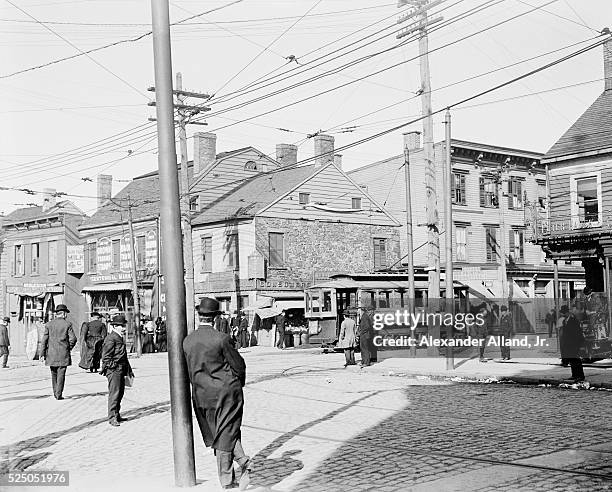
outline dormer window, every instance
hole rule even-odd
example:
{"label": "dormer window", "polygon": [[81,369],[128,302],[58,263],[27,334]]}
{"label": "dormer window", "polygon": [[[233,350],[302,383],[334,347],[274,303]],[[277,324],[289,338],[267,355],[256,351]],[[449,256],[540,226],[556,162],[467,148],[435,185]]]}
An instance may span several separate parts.
{"label": "dormer window", "polygon": [[301,205],[305,205],[309,203],[310,201],[310,194],[308,193],[299,193],[299,204]]}
{"label": "dormer window", "polygon": [[351,199],[351,208],[354,209],[361,209],[362,207],[362,201],[360,197],[355,197]]}
{"label": "dormer window", "polygon": [[256,161],[249,160],[251,161],[247,161],[244,168],[246,170],[256,171],[258,170],[257,165],[255,162]]}
{"label": "dormer window", "polygon": [[197,212],[199,208],[199,196],[194,196],[189,198],[189,211],[192,212]]}

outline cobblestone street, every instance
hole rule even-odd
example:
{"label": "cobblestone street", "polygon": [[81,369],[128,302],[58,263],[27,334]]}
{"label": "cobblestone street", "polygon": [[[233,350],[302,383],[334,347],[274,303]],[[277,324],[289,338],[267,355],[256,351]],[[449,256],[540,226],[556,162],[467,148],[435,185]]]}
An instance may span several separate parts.
{"label": "cobblestone street", "polygon": [[[285,351],[280,354],[256,348],[243,351],[248,369],[243,437],[244,449],[254,457],[255,469],[249,490],[300,491],[383,491],[466,490],[483,492],[497,490],[536,491],[612,490],[612,394],[608,392],[506,385],[466,384],[389,376],[375,369],[342,368],[343,355]],[[106,378],[71,367],[68,372],[64,402],[52,399],[48,370],[41,366],[20,367],[0,373],[1,470],[70,470],[71,490],[168,490],[174,485],[166,355],[156,354],[132,360],[137,384],[126,392],[123,415],[130,420],[115,429],[106,423]],[[214,459],[196,430],[195,443],[198,490],[219,490]]]}

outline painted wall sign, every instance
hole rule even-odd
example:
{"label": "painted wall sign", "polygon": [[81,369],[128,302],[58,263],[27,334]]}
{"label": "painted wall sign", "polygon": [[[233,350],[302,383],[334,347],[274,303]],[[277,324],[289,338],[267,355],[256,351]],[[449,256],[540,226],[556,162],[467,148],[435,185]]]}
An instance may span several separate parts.
{"label": "painted wall sign", "polygon": [[66,269],[67,273],[72,274],[76,274],[85,273],[85,249],[84,245],[67,245],[67,249],[66,253],[67,257],[67,265]]}
{"label": "painted wall sign", "polygon": [[97,243],[97,272],[103,272],[111,270],[112,260],[112,244],[110,238],[100,238]]}

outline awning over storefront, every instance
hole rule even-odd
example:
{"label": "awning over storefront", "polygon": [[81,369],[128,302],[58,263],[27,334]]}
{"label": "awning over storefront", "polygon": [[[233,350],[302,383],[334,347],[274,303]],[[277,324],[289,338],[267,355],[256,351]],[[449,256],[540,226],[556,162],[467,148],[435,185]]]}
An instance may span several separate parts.
{"label": "awning over storefront", "polygon": [[305,302],[302,298],[302,300],[276,300],[274,304],[275,307],[280,308],[285,310],[292,309],[305,309]]}
{"label": "awning over storefront", "polygon": [[272,297],[261,297],[258,299],[252,304],[244,308],[244,311],[256,311],[259,309],[272,307],[274,300]]}
{"label": "awning over storefront", "polygon": [[132,284],[128,282],[121,283],[117,283],[99,284],[86,286],[81,289],[82,292],[94,292],[117,291],[124,291],[132,289]]}
{"label": "awning over storefront", "polygon": [[478,280],[466,280],[462,282],[469,288],[469,293],[477,297],[485,300],[490,299],[501,299],[501,293],[499,293],[492,287],[494,286],[489,287],[485,286],[482,281]]}

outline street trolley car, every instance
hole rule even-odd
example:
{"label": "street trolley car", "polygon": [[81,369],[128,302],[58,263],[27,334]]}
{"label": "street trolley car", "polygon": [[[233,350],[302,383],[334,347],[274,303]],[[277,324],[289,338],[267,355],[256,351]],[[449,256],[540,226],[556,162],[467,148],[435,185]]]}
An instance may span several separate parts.
{"label": "street trolley car", "polygon": [[[329,280],[314,285],[305,291],[306,310],[305,315],[309,324],[309,339],[311,344],[321,344],[324,350],[333,350],[337,340],[344,312],[348,310],[353,315],[358,307],[366,306],[372,309],[378,314],[394,313],[399,310],[412,310],[408,296],[408,275],[404,273],[366,273],[364,274],[350,274],[334,275]],[[426,274],[415,275],[415,290],[414,309],[431,309],[433,302],[438,302],[439,309],[443,310],[447,307],[440,304],[439,300],[427,300],[428,283]],[[468,288],[459,282],[454,282],[454,312],[461,310],[466,313],[469,308]],[[410,329],[405,326],[387,325],[379,333],[392,336],[411,335]],[[420,326],[415,329],[419,335],[427,332],[427,326]]]}

